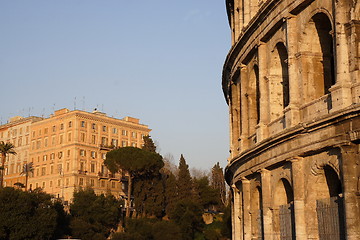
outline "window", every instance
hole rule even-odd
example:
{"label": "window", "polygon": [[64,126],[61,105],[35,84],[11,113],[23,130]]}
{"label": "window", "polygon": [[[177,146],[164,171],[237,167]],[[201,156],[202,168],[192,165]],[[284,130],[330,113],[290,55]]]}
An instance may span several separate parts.
{"label": "window", "polygon": [[46,173],[46,167],[42,167],[41,172],[41,176],[44,176]]}
{"label": "window", "polygon": [[42,188],[45,188],[45,182],[42,183]]}
{"label": "window", "polygon": [[94,135],[92,135],[92,144],[96,144],[96,136]]}
{"label": "window", "polygon": [[64,128],[64,124],[62,122],[60,125],[60,130],[63,130]]}
{"label": "window", "polygon": [[41,141],[39,139],[36,143],[36,147],[38,150],[41,146]]}
{"label": "window", "polygon": [[83,178],[79,178],[79,184],[81,187],[84,183],[84,179]]}
{"label": "window", "polygon": [[105,181],[103,180],[101,180],[101,187],[105,187]]}
{"label": "window", "polygon": [[114,183],[113,181],[111,187],[113,188],[117,187],[115,185],[115,181]]}
{"label": "window", "polygon": [[80,150],[80,156],[86,156],[86,151],[84,150]]}
{"label": "window", "polygon": [[111,131],[115,134],[117,134],[118,130],[117,132],[117,128],[113,128],[113,131]]}
{"label": "window", "polygon": [[107,131],[107,127],[105,126],[102,127],[103,132],[106,132]]}
{"label": "window", "polygon": [[[32,132],[32,136],[34,139],[35,135],[35,131]],[[10,137],[10,132],[8,132],[8,137]]]}
{"label": "window", "polygon": [[127,142],[126,141],[122,141],[122,147],[126,147],[127,146]]}
{"label": "window", "polygon": [[56,144],[56,140],[55,136],[52,136],[52,145],[55,145]]}
{"label": "window", "polygon": [[43,157],[43,161],[47,161],[47,155],[44,155]]}
{"label": "window", "polygon": [[71,136],[72,137],[70,132],[69,134],[68,132],[68,142],[72,141],[71,140]]}
{"label": "window", "polygon": [[85,127],[85,121],[81,121],[81,127]]}
{"label": "window", "polygon": [[62,144],[63,142],[63,135],[60,135],[59,138],[59,144]]}
{"label": "window", "polygon": [[95,130],[96,130],[96,124],[94,122],[92,125],[92,129]]}
{"label": "window", "polygon": [[45,128],[44,130],[44,134],[47,134],[48,132],[48,128]]}
{"label": "window", "polygon": [[53,174],[54,172],[54,166],[52,164],[50,167],[50,174]]}
{"label": "window", "polygon": [[48,140],[47,136],[44,140],[44,147],[47,147],[48,145]]}
{"label": "window", "polygon": [[68,127],[71,128],[72,126],[72,121],[69,121],[68,123]]}
{"label": "window", "polygon": [[94,179],[90,179],[90,186],[93,186],[91,187],[95,186],[95,182]]}
{"label": "window", "polygon": [[95,167],[95,163],[93,161],[90,166],[90,171],[91,173],[95,173],[96,169]]}
{"label": "window", "polygon": [[18,143],[19,148],[22,144],[22,139],[23,138],[19,137],[18,142]]}
{"label": "window", "polygon": [[52,132],[55,132],[56,130],[56,126],[54,126],[56,125],[52,126]]}
{"label": "window", "polygon": [[81,133],[81,134],[80,138],[81,142],[85,142],[85,133]]}
{"label": "window", "polygon": [[[41,136],[42,132],[41,133],[41,128],[38,132],[38,135]],[[15,134],[13,135],[16,135],[16,131]]]}
{"label": "window", "polygon": [[52,182],[51,180],[49,185],[50,185],[51,188],[52,186]]}
{"label": "window", "polygon": [[50,158],[51,160],[55,159],[55,153],[51,153]]}
{"label": "window", "polygon": [[19,131],[20,135],[22,134],[22,129],[21,127]]}
{"label": "window", "polygon": [[58,154],[58,158],[61,159],[63,155],[63,152],[61,150]]}
{"label": "window", "polygon": [[84,171],[85,167],[85,163],[83,162],[84,161],[80,162],[80,171]]}
{"label": "window", "polygon": [[102,153],[102,159],[105,160],[106,158],[106,153]]}
{"label": "window", "polygon": [[66,162],[66,171],[69,171],[70,167],[70,163],[68,162]]}
{"label": "window", "polygon": [[61,184],[61,179],[58,179],[57,184],[59,188]]}
{"label": "window", "polygon": [[69,158],[71,151],[70,150],[67,150],[67,155]]}
{"label": "window", "polygon": [[112,139],[111,144],[113,146],[117,147],[118,145],[118,140],[116,139]]}
{"label": "window", "polygon": [[137,147],[137,144],[136,143],[132,143],[132,147]]}
{"label": "window", "polygon": [[66,178],[66,186],[70,185],[69,184],[69,178]]}
{"label": "window", "polygon": [[137,133],[136,132],[132,132],[132,137],[135,138],[137,137]]}
{"label": "window", "polygon": [[122,135],[127,136],[127,130],[122,130]]}
{"label": "window", "polygon": [[95,151],[91,151],[91,156],[94,160],[95,159],[97,155]]}
{"label": "window", "polygon": [[108,141],[109,140],[105,137],[102,137],[102,145],[107,145]]}

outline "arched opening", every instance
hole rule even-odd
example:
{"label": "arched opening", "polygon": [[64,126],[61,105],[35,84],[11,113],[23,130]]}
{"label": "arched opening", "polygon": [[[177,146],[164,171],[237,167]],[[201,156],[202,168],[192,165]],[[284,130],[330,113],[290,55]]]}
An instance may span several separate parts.
{"label": "arched opening", "polygon": [[284,43],[280,42],[276,44],[276,45],[271,55],[271,63],[269,80],[269,88],[271,93],[270,98],[271,106],[270,104],[271,111],[270,109],[271,115],[271,121],[277,118],[283,114],[283,109],[289,105],[289,101],[290,97],[289,92],[289,83],[288,60],[288,55],[287,50]]}
{"label": "arched opening", "polygon": [[301,42],[302,42],[301,48],[302,50],[301,55],[302,69],[303,83],[305,94],[305,100],[310,101],[329,93],[330,88],[335,82],[335,69],[333,44],[332,27],[331,21],[325,13],[316,13],[311,19],[305,27]]}
{"label": "arched opening", "polygon": [[317,188],[320,188],[316,202],[316,207],[318,227],[319,239],[345,239],[345,229],[343,203],[342,189],[341,182],[336,171],[328,165],[323,167],[323,173],[318,176],[318,184]]}
{"label": "arched opening", "polygon": [[261,192],[262,192],[260,187],[256,187],[252,193],[251,200],[251,230],[252,237],[251,239],[255,240],[259,240],[264,238],[263,233],[263,221],[262,214],[263,216],[262,205],[262,196]]}
{"label": "arched opening", "polygon": [[274,200],[274,208],[273,221],[274,233],[277,234],[280,240],[291,240],[295,239],[295,231],[294,210],[293,201],[294,201],[292,188],[288,180],[283,178],[278,181],[275,191]]}

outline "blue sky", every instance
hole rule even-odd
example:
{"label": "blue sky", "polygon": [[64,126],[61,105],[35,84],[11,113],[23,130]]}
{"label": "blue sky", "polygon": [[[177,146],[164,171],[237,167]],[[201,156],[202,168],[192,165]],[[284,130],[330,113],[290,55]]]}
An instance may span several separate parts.
{"label": "blue sky", "polygon": [[1,83],[0,102],[0,122],[5,123],[9,117],[18,115],[23,116],[34,115],[47,117],[56,109],[65,108],[91,111],[96,107],[111,116],[119,118],[130,116],[138,118],[152,129],[151,136],[158,145],[161,155],[172,154],[176,164],[182,153],[190,166],[206,170],[210,168],[218,161],[225,168],[229,145],[228,109],[221,90],[221,75],[223,63],[230,46],[230,31],[228,26],[224,0],[141,0],[135,1],[111,0],[0,0],[0,79]]}

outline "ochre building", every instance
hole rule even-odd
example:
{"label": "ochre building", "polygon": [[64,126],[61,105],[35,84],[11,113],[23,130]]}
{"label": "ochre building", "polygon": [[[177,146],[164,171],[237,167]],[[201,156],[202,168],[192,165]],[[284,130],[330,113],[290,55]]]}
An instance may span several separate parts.
{"label": "ochre building", "polygon": [[140,124],[138,119],[130,117],[119,119],[109,117],[104,113],[97,111],[91,113],[78,110],[71,111],[67,109],[56,110],[49,118],[44,119],[35,117],[25,118],[18,117],[7,124],[0,126],[0,141],[8,141],[14,144],[17,155],[9,155],[5,164],[5,182],[7,186],[13,186],[18,182],[25,184],[25,175],[21,174],[23,165],[27,163],[33,163],[34,172],[30,174],[27,185],[28,189],[42,188],[46,192],[67,202],[72,200],[74,190],[88,186],[93,188],[97,194],[109,192],[118,197],[126,197],[127,178],[121,173],[114,174],[110,173],[103,163],[107,152],[113,148],[126,146],[141,147],[143,143],[143,135],[149,135],[150,130],[147,125]]}
{"label": "ochre building", "polygon": [[222,85],[226,100],[229,104],[230,126],[230,156],[225,172],[225,177],[232,190],[232,217],[233,239],[249,240],[258,239],[335,239],[360,239],[360,72],[360,0],[270,0],[266,1],[250,0],[225,0],[232,37],[232,46],[224,63]]}

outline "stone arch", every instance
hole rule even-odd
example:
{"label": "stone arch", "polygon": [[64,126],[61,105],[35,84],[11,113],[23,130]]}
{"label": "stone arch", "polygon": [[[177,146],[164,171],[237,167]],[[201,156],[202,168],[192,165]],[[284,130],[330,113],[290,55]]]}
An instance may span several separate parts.
{"label": "stone arch", "polygon": [[304,100],[307,102],[314,100],[328,93],[330,88],[335,82],[335,69],[334,54],[333,31],[333,25],[327,13],[318,9],[305,25],[303,31],[300,43],[300,48],[302,52],[300,54],[301,67],[302,71],[304,92]]}
{"label": "stone arch", "polygon": [[256,184],[251,193],[251,231],[252,239],[263,239],[263,222],[262,218],[263,214],[262,201],[262,192],[260,184]]}
{"label": "stone arch", "polygon": [[277,118],[283,114],[283,109],[289,105],[289,97],[290,99],[289,90],[289,82],[288,59],[288,54],[287,49],[283,41],[278,41],[271,52],[271,66],[269,69],[270,76],[269,77],[269,86],[270,92],[269,99],[272,104],[270,105],[270,109],[271,121]]}
{"label": "stone arch", "polygon": [[344,224],[343,199],[342,195],[343,191],[341,181],[338,174],[334,168],[326,163],[321,170],[321,174],[316,175],[316,179],[315,183],[310,183],[315,185],[316,193],[314,204],[316,204],[317,228],[318,233],[320,239],[327,237],[331,239],[345,239],[344,236],[345,235],[344,230],[345,229]]}
{"label": "stone arch", "polygon": [[284,178],[280,178],[275,187],[273,201],[273,230],[276,235],[280,238],[281,235],[285,239],[293,239],[295,236],[295,227],[294,212],[294,208],[293,204],[294,198],[292,186],[288,180]]}

